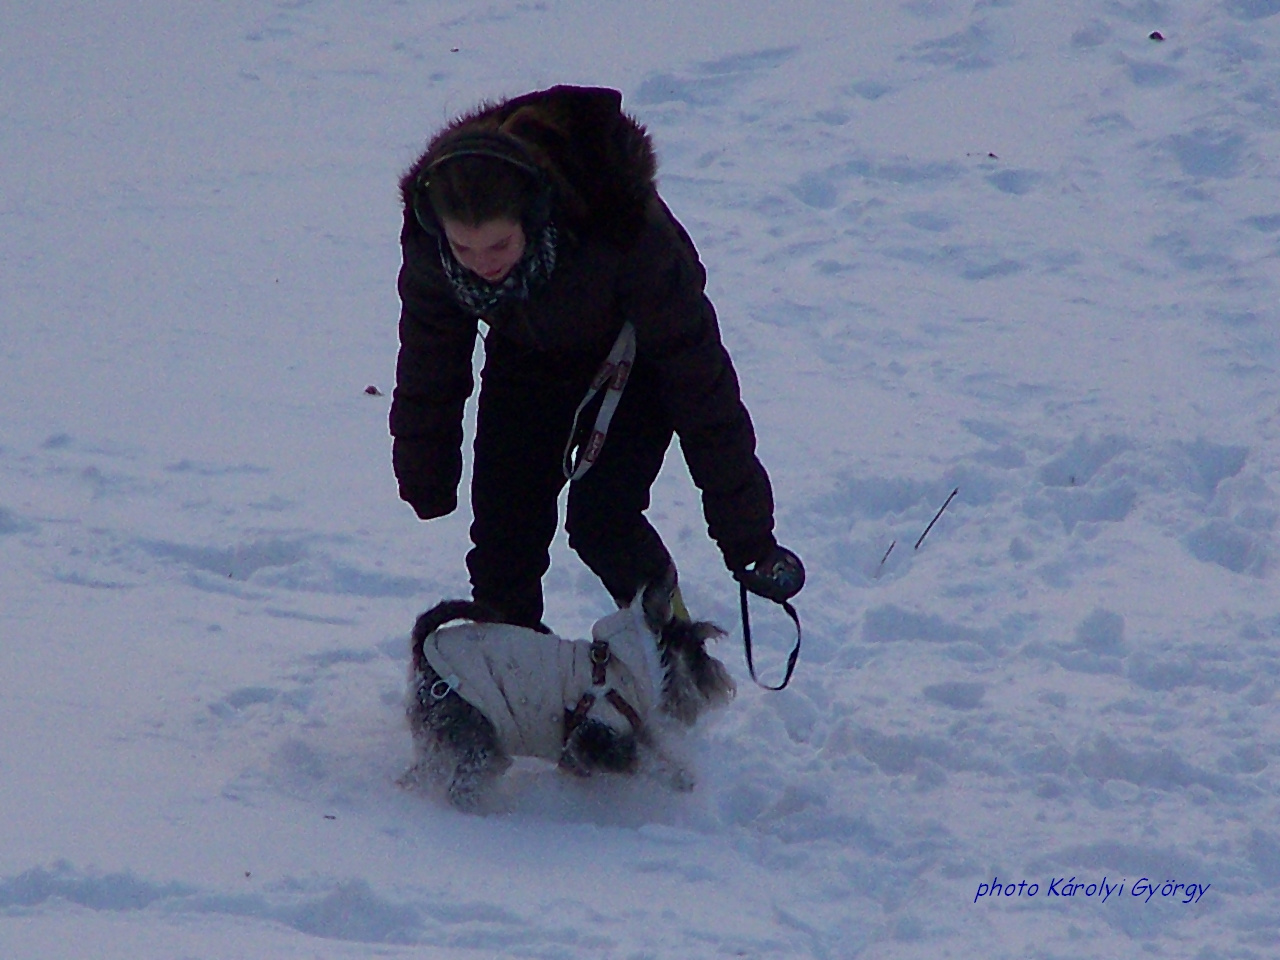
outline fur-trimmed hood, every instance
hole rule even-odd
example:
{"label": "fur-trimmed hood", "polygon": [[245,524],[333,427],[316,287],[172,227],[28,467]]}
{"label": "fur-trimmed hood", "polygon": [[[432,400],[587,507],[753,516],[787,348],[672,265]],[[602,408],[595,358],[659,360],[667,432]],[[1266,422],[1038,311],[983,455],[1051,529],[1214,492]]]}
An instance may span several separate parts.
{"label": "fur-trimmed hood", "polygon": [[410,227],[416,226],[412,214],[413,192],[421,172],[461,137],[480,132],[504,134],[518,140],[555,187],[554,214],[559,223],[583,237],[600,237],[624,247],[642,230],[647,203],[654,192],[657,162],[651,141],[643,126],[622,111],[622,93],[608,88],[557,86],[506,100],[484,104],[454,120],[430,140],[428,148],[399,181]]}

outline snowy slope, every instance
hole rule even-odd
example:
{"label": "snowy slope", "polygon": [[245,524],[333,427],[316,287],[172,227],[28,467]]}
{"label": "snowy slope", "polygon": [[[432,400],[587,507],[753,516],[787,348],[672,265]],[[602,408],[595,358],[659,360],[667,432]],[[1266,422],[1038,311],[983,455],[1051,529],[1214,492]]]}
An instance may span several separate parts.
{"label": "snowy slope", "polygon": [[[1280,941],[1280,4],[1277,0],[843,3],[313,2],[6,4],[0,14],[0,957],[992,957],[1271,957]],[[778,496],[780,537],[807,560],[804,657],[791,689],[770,694],[749,685],[736,632],[719,649],[741,684],[738,700],[683,743],[701,775],[694,794],[675,796],[644,780],[572,781],[532,764],[509,775],[499,814],[467,818],[395,786],[410,754],[400,712],[409,624],[426,605],[464,593],[467,510],[423,526],[396,497],[384,419],[396,353],[397,177],[436,127],[479,100],[559,82],[616,85],[659,146],[664,195],[697,241]],[[693,612],[736,627],[736,593],[709,540],[679,451],[672,451],[650,514],[674,549]],[[579,637],[610,602],[562,542],[547,581],[549,623]],[[761,606],[754,621],[766,677],[781,667],[789,622]],[[961,491],[918,550],[911,547],[953,488]]]}

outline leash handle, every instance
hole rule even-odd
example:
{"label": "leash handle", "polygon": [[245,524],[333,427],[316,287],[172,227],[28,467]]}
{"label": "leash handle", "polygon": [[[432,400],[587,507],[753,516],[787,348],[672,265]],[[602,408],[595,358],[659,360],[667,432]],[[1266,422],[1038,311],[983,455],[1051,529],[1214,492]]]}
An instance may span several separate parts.
{"label": "leash handle", "polygon": [[795,643],[788,657],[785,674],[780,684],[775,686],[762,683],[757,676],[754,666],[748,603],[748,590],[745,582],[740,581],[740,601],[745,655],[751,679],[765,690],[778,691],[785,689],[789,683],[796,667],[801,646],[802,635],[800,620],[793,606],[786,600],[775,600],[795,623],[797,634]]}

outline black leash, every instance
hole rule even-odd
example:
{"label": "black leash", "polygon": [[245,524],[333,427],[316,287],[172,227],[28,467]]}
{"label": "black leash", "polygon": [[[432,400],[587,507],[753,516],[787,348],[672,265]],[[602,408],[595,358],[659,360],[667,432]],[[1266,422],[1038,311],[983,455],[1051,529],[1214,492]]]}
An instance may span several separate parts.
{"label": "black leash", "polygon": [[756,684],[766,690],[775,691],[783,690],[789,684],[797,664],[802,639],[800,620],[793,606],[786,600],[775,600],[795,623],[797,634],[795,643],[789,655],[784,677],[779,685],[773,686],[762,683],[758,678],[754,667],[748,603],[748,590],[745,582],[740,580],[740,599],[745,655],[750,675]]}

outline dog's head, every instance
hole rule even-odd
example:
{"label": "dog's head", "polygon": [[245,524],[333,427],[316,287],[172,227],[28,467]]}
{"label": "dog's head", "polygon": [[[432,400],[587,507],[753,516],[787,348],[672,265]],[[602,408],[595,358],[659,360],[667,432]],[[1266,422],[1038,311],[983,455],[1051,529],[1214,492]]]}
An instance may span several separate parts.
{"label": "dog's head", "polygon": [[646,661],[659,711],[691,726],[703,711],[726,702],[733,697],[736,687],[723,664],[706,652],[706,641],[725,635],[724,631],[710,622],[694,622],[673,616],[677,581],[674,566],[669,566],[665,574],[641,588],[630,605],[599,621],[593,629],[593,637],[617,643],[628,636],[640,641],[642,657],[637,657],[636,662]]}
{"label": "dog's head", "polygon": [[692,622],[674,617],[674,599],[677,587],[677,573],[674,565],[669,565],[664,574],[644,587],[639,598],[647,625],[656,638],[663,668],[660,707],[662,711],[690,726],[704,710],[725,703],[735,695],[736,687],[722,662],[707,653],[706,642],[725,635],[725,631],[708,621]]}

